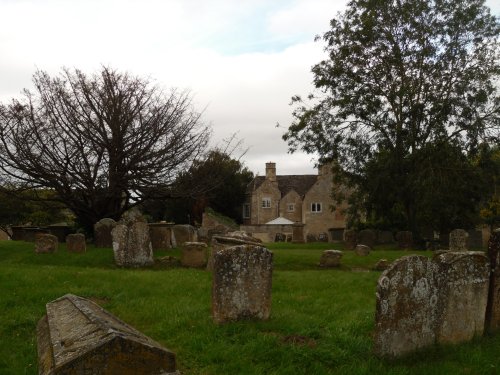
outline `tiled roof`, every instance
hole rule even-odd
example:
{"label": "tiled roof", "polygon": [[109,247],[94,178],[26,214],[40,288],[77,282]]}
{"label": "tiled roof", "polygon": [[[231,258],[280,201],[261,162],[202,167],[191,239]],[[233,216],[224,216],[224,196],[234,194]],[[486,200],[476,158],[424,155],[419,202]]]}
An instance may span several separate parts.
{"label": "tiled roof", "polygon": [[[282,196],[286,195],[289,191],[294,190],[301,196],[304,196],[308,190],[312,187],[317,180],[318,176],[316,175],[279,175],[275,177],[277,177],[278,187],[280,191]],[[247,193],[250,194],[263,184],[262,183],[265,181],[265,176],[257,176],[251,181],[247,187]]]}

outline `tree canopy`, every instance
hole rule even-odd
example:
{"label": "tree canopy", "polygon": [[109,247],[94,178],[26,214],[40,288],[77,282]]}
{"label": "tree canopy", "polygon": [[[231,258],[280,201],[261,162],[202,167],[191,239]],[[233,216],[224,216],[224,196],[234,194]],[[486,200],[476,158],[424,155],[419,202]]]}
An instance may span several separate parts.
{"label": "tree canopy", "polygon": [[[292,152],[300,148],[311,153],[317,152],[322,160],[336,160],[340,168],[338,177],[351,187],[351,208],[372,209],[372,214],[415,230],[418,222],[428,215],[423,212],[422,202],[427,201],[434,211],[443,209],[445,204],[454,204],[452,199],[460,195],[458,191],[440,203],[431,197],[434,186],[440,186],[444,192],[471,177],[471,165],[463,158],[476,154],[482,144],[498,144],[500,124],[500,98],[498,94],[500,71],[499,42],[500,24],[481,0],[350,0],[345,12],[331,20],[331,29],[322,35],[328,57],[312,68],[316,90],[305,100],[298,96],[292,97],[294,121],[283,136]],[[464,207],[457,203],[455,208]]]}
{"label": "tree canopy", "polygon": [[[172,186],[180,172],[189,169],[194,160],[203,154],[210,136],[210,129],[201,122],[199,112],[194,111],[189,93],[174,90],[166,91],[148,80],[103,67],[98,74],[88,75],[80,71],[64,69],[61,74],[53,77],[42,71],[37,71],[33,77],[35,92],[25,90],[22,99],[13,99],[10,104],[0,106],[0,167],[4,178],[13,185],[48,188],[56,193],[53,199],[63,202],[76,216],[80,224],[89,230],[95,222],[104,217],[119,218],[123,212],[146,199],[168,197],[174,194]],[[183,193],[190,194],[189,189]]]}

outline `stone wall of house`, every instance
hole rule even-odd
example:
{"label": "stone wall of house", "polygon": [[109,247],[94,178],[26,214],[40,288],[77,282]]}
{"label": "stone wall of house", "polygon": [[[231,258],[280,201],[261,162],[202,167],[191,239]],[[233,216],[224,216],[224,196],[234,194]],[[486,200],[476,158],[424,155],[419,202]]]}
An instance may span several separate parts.
{"label": "stone wall of house", "polygon": [[[278,188],[276,181],[269,180],[265,180],[259,188],[253,193],[251,204],[251,223],[264,224],[278,217],[279,209],[279,203],[281,198],[281,194]],[[271,198],[271,207],[267,208],[262,208],[262,200],[265,198]]]}
{"label": "stone wall of house", "polygon": [[[283,217],[293,222],[302,222],[302,200],[298,193],[294,190],[289,191],[281,200],[279,204],[279,216]],[[293,204],[293,211],[289,211],[289,205]]]}
{"label": "stone wall of house", "polygon": [[[332,179],[333,177],[330,168],[326,167],[322,167],[318,180],[305,195],[303,205],[302,221],[305,225],[305,237],[309,234],[317,235],[320,233],[328,233],[328,229],[333,228],[345,228],[345,218],[338,209],[332,212],[330,208],[333,204],[333,201],[331,197],[332,185]],[[312,203],[321,203],[321,212],[312,212]]]}

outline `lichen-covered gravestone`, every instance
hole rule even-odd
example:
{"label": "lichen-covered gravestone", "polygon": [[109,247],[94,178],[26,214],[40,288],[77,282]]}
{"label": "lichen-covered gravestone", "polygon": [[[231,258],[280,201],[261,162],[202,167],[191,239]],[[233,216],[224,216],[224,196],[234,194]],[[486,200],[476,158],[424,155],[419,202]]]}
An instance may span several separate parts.
{"label": "lichen-covered gravestone", "polygon": [[214,261],[212,289],[212,312],[213,320],[217,324],[244,319],[268,319],[270,314],[271,302],[273,255],[269,250],[261,246],[245,245],[240,245],[223,249],[214,254]]}
{"label": "lichen-covered gravestone", "polygon": [[67,250],[68,252],[79,253],[85,253],[86,251],[86,244],[85,235],[80,233],[76,233],[78,234],[70,234],[66,236],[66,244]]}
{"label": "lichen-covered gravestone", "polygon": [[223,236],[216,236],[212,237],[211,250],[208,260],[207,265],[207,270],[212,270],[214,261],[214,254],[223,249],[230,247],[241,245],[253,245],[257,246],[261,245],[261,240],[245,234],[242,234],[242,232],[230,232]]}
{"label": "lichen-covered gravestone", "polygon": [[35,252],[38,253],[53,253],[57,251],[58,247],[58,240],[56,236],[49,234],[37,234],[35,237]]}
{"label": "lichen-covered gravestone", "polygon": [[105,248],[112,248],[112,238],[111,233],[112,229],[117,225],[114,219],[108,218],[104,218],[94,224],[94,242],[96,247]]}
{"label": "lichen-covered gravestone", "polygon": [[437,343],[458,343],[470,340],[475,336],[483,334],[488,293],[489,275],[489,259],[481,252],[447,252],[432,259],[438,264],[439,270],[437,275],[439,287],[438,306],[439,315],[437,319],[436,338]]}
{"label": "lichen-covered gravestone", "polygon": [[452,231],[451,231],[449,235],[449,250],[453,252],[467,251],[467,244],[468,234],[465,230],[461,229],[456,229]]}
{"label": "lichen-covered gravestone", "polygon": [[438,265],[425,256],[410,255],[402,258],[394,262],[387,270],[383,272],[377,283],[376,321],[375,332],[375,353],[380,356],[396,357],[433,344],[435,340],[435,326],[439,291],[435,275],[438,269]]}
{"label": "lichen-covered gravestone", "polygon": [[149,234],[149,227],[144,217],[134,214],[129,215],[125,214],[112,231],[113,247],[115,262],[118,266],[127,267],[140,267],[153,265],[154,263],[152,247]]}
{"label": "lichen-covered gravestone", "polygon": [[329,267],[339,267],[341,262],[341,259],[343,255],[342,251],[336,250],[324,250],[320,259],[319,266],[322,267],[328,268]]}
{"label": "lichen-covered gravestone", "polygon": [[186,267],[201,268],[206,267],[207,261],[207,245],[203,242],[185,242],[181,248],[181,264]]}
{"label": "lichen-covered gravestone", "polygon": [[176,370],[176,361],[175,354],[111,314],[91,301],[74,295],[68,294],[46,305],[47,314],[37,323],[37,342],[39,369],[39,375],[86,374],[128,375],[143,374],[174,374]]}
{"label": "lichen-covered gravestone", "polygon": [[500,328],[500,229],[497,229],[492,232],[489,240],[487,253],[491,265],[489,289],[487,312],[486,313],[486,329],[491,332],[498,331]]}
{"label": "lichen-covered gravestone", "polygon": [[153,250],[163,250],[172,248],[172,224],[160,222],[160,223],[149,223],[150,237],[151,241]]}
{"label": "lichen-covered gravestone", "polygon": [[355,247],[354,252],[355,254],[359,256],[366,256],[370,254],[370,247],[369,247],[365,245],[359,244]]}

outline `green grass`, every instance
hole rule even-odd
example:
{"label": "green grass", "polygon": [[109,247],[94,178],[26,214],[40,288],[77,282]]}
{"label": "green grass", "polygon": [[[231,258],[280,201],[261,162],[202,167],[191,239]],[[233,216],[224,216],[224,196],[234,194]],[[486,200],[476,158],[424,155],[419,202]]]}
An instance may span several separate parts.
{"label": "green grass", "polygon": [[[380,360],[372,354],[376,282],[381,272],[368,271],[380,257],[393,260],[412,252],[376,250],[366,257],[357,257],[351,252],[345,252],[340,269],[321,269],[317,266],[322,250],[341,246],[329,244],[268,244],[274,254],[273,290],[271,319],[267,321],[246,321],[217,326],[212,323],[210,312],[211,273],[205,271],[169,266],[157,267],[147,270],[127,270],[114,267],[112,250],[89,247],[87,254],[66,253],[64,243],[56,254],[34,254],[32,243],[3,241],[0,245],[0,374],[37,374],[35,326],[45,311],[45,303],[68,293],[91,298],[108,310],[177,354],[178,366],[183,374],[457,374],[493,374],[500,371],[500,336],[479,338],[467,344],[429,349],[396,361]],[[179,256],[178,250],[156,254]],[[430,256],[431,252],[419,252]]]}

